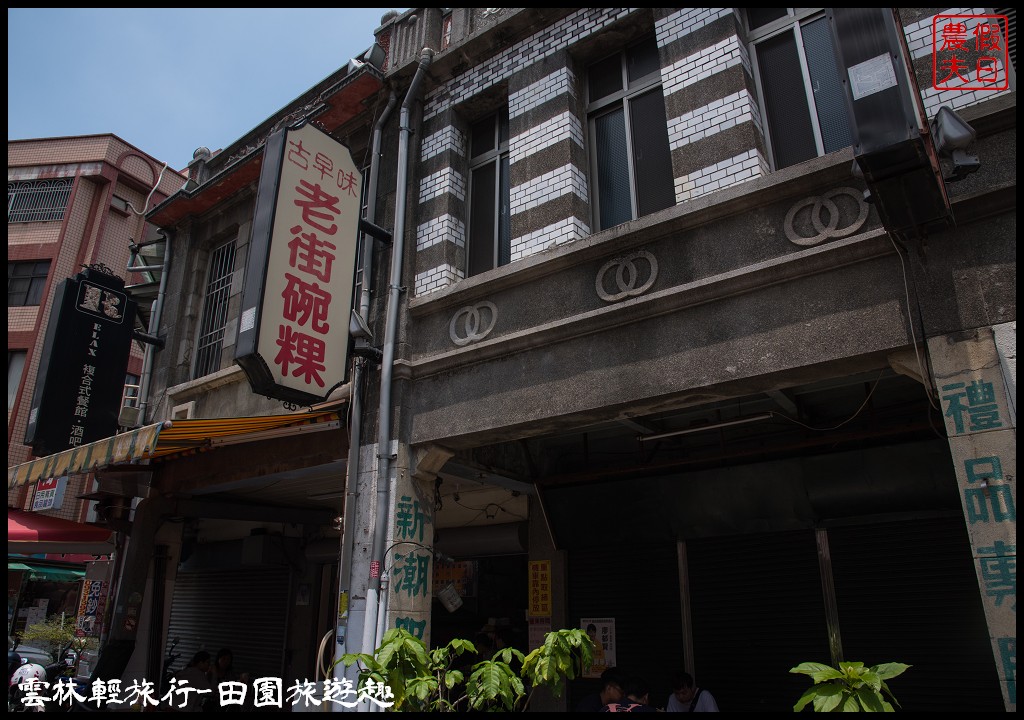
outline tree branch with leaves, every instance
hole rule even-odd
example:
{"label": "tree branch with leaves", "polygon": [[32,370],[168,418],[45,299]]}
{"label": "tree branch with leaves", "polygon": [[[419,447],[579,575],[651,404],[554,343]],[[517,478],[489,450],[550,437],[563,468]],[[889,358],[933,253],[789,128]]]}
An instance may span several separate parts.
{"label": "tree branch with leaves", "polygon": [[429,650],[423,641],[402,629],[392,629],[386,632],[374,655],[346,653],[338,661],[346,667],[358,665],[363,686],[369,680],[389,686],[394,694],[394,711],[433,712],[450,712],[468,709],[508,711],[525,710],[538,687],[548,687],[557,698],[564,691],[565,680],[577,678],[593,660],[593,642],[582,629],[564,629],[547,633],[543,644],[526,655],[512,648],[499,649],[490,659],[481,660],[469,667],[469,675],[452,665],[463,655],[478,653],[475,645],[468,640],[454,639],[445,646]]}

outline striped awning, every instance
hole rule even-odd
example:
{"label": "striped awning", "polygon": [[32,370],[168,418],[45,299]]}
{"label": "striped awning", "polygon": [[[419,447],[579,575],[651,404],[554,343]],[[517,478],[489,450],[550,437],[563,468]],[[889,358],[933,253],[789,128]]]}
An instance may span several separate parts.
{"label": "striped awning", "polygon": [[8,489],[47,478],[94,471],[108,466],[157,459],[214,448],[218,446],[254,441],[287,435],[333,429],[341,425],[336,411],[315,411],[282,415],[163,421],[8,468]]}

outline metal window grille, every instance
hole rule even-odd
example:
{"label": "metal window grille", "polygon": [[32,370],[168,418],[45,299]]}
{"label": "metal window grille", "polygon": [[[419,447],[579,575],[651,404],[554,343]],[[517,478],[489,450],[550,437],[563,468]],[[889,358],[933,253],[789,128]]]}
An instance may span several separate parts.
{"label": "metal window grille", "polygon": [[227,322],[228,308],[234,264],[235,246],[233,240],[214,249],[211,256],[210,269],[204,299],[204,305],[196,351],[196,361],[193,378],[199,378],[220,369],[222,343]]}
{"label": "metal window grille", "polygon": [[8,222],[62,221],[64,217],[68,204],[73,183],[71,177],[62,179],[12,182],[8,183]]}

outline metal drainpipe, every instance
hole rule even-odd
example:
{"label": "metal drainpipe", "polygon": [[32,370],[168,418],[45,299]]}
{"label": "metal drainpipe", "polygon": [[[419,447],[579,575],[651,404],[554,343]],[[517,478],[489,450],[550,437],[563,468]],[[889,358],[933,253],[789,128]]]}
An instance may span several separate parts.
{"label": "metal drainpipe", "polygon": [[[355,359],[350,401],[350,426],[344,514],[342,530],[339,571],[339,603],[342,592],[347,594],[350,608],[351,568],[355,534],[354,522],[358,481],[362,417],[362,386],[367,360],[361,357]],[[379,177],[380,147],[384,127],[397,102],[397,95],[392,90],[387,105],[376,124],[373,139],[369,182],[368,180],[366,218],[371,222],[375,222],[377,189]],[[370,286],[374,245],[372,236],[364,234],[362,252],[362,280],[358,312],[363,321],[369,320]],[[340,679],[344,674],[344,668],[338,661],[347,650],[347,635],[348,613],[342,618],[339,606],[335,651],[335,677]],[[345,642],[338,642],[338,638],[343,638]],[[338,708],[338,704],[332,704],[332,708]]]}
{"label": "metal drainpipe", "polygon": [[[165,241],[164,257],[161,269],[161,275],[157,297],[152,308],[148,330],[148,334],[154,337],[157,335],[161,319],[171,258],[171,245],[174,232],[169,230],[160,229],[160,233],[164,235]],[[139,394],[140,398],[138,426],[145,426],[154,357],[157,348],[153,344],[147,343],[144,352],[143,365],[140,377],[140,385]],[[130,272],[134,268],[129,267]]]}
{"label": "metal drainpipe", "polygon": [[393,239],[388,302],[380,386],[380,400],[378,418],[379,429],[377,455],[377,506],[374,518],[375,523],[361,652],[373,655],[378,643],[378,615],[381,605],[381,574],[384,569],[388,510],[390,498],[391,388],[395,350],[404,248],[405,222],[409,152],[409,137],[412,132],[409,119],[411,106],[417,97],[420,85],[432,60],[434,50],[425,47],[421,52],[419,64],[401,108],[397,181],[396,215]]}

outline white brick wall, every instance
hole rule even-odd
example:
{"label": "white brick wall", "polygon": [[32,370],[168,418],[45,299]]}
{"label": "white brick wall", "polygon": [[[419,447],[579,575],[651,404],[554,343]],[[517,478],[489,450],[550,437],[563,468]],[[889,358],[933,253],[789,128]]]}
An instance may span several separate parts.
{"label": "white brick wall", "polygon": [[732,8],[684,8],[669,16],[655,22],[657,44],[662,47],[675,40],[693,32],[733,12]]}
{"label": "white brick wall", "polygon": [[428,119],[452,105],[458,104],[544,58],[569,47],[597,32],[619,19],[635,12],[637,8],[582,8],[567,16],[557,23],[514,44],[513,46],[428,93],[424,105],[424,119]]}
{"label": "white brick wall", "polygon": [[463,273],[451,265],[445,264],[417,274],[414,280],[414,291],[417,296],[421,296],[448,286],[464,278]]}
{"label": "white brick wall", "polygon": [[419,201],[421,203],[449,192],[460,200],[465,200],[466,194],[466,181],[461,175],[449,167],[423,178],[420,182]]}
{"label": "white brick wall", "polygon": [[751,95],[745,90],[714,101],[705,106],[668,121],[669,141],[672,150],[720,132],[743,122],[752,121],[761,129],[760,115],[756,103]]}
{"label": "white brick wall", "polygon": [[514,215],[531,209],[551,200],[571,192],[576,194],[586,202],[588,197],[586,178],[580,170],[572,165],[566,165],[512,188],[511,193],[511,214]]}
{"label": "white brick wall", "polygon": [[542,104],[555,97],[566,94],[574,96],[574,76],[568,68],[561,68],[525,88],[509,94],[509,118],[514,118],[529,110]]}
{"label": "white brick wall", "polygon": [[440,216],[418,226],[416,232],[416,249],[420,251],[445,240],[450,241],[461,247],[465,247],[466,233],[464,223],[459,219],[448,214]]}
{"label": "white brick wall", "polygon": [[590,234],[590,228],[586,223],[575,217],[571,217],[553,224],[541,229],[513,239],[511,249],[511,261],[518,260],[559,244],[563,244],[586,237]]}
{"label": "white brick wall", "polygon": [[662,68],[663,92],[666,97],[682,88],[690,85],[743,62],[743,50],[737,37],[732,36],[682,59],[669,66]]}
{"label": "white brick wall", "polygon": [[[935,16],[929,16],[915,23],[905,26],[904,31],[912,58],[916,59],[927,55],[931,56],[933,49],[933,21]],[[951,8],[938,14],[945,15],[973,15],[986,14],[986,10],[981,8]]]}
{"label": "white brick wall", "polygon": [[742,182],[768,175],[768,165],[763,156],[755,150],[749,151],[675,179],[675,188],[677,204]]}
{"label": "white brick wall", "polygon": [[509,149],[510,164],[514,164],[519,161],[567,138],[572,139],[579,147],[584,148],[583,132],[579,119],[568,111],[511,138]]}
{"label": "white brick wall", "polygon": [[449,126],[423,139],[421,147],[421,159],[426,160],[437,155],[450,150],[460,157],[465,157],[466,151],[466,140],[465,135],[453,126]]}
{"label": "white brick wall", "polygon": [[[988,100],[1011,90],[977,90],[937,89],[930,84],[920,88],[926,114],[929,118],[934,117],[940,106],[946,105],[956,110]],[[942,48],[941,28],[933,28],[935,14],[903,28],[913,60],[925,57],[934,58],[936,43]],[[991,14],[985,8],[950,8],[936,15],[978,15]],[[940,82],[946,89],[969,84],[978,85],[977,81],[969,83],[958,78],[945,81]],[[972,32],[978,21],[963,20],[967,26],[969,39],[973,38]],[[1006,71],[1001,61],[998,65],[999,78],[1004,77]]]}

